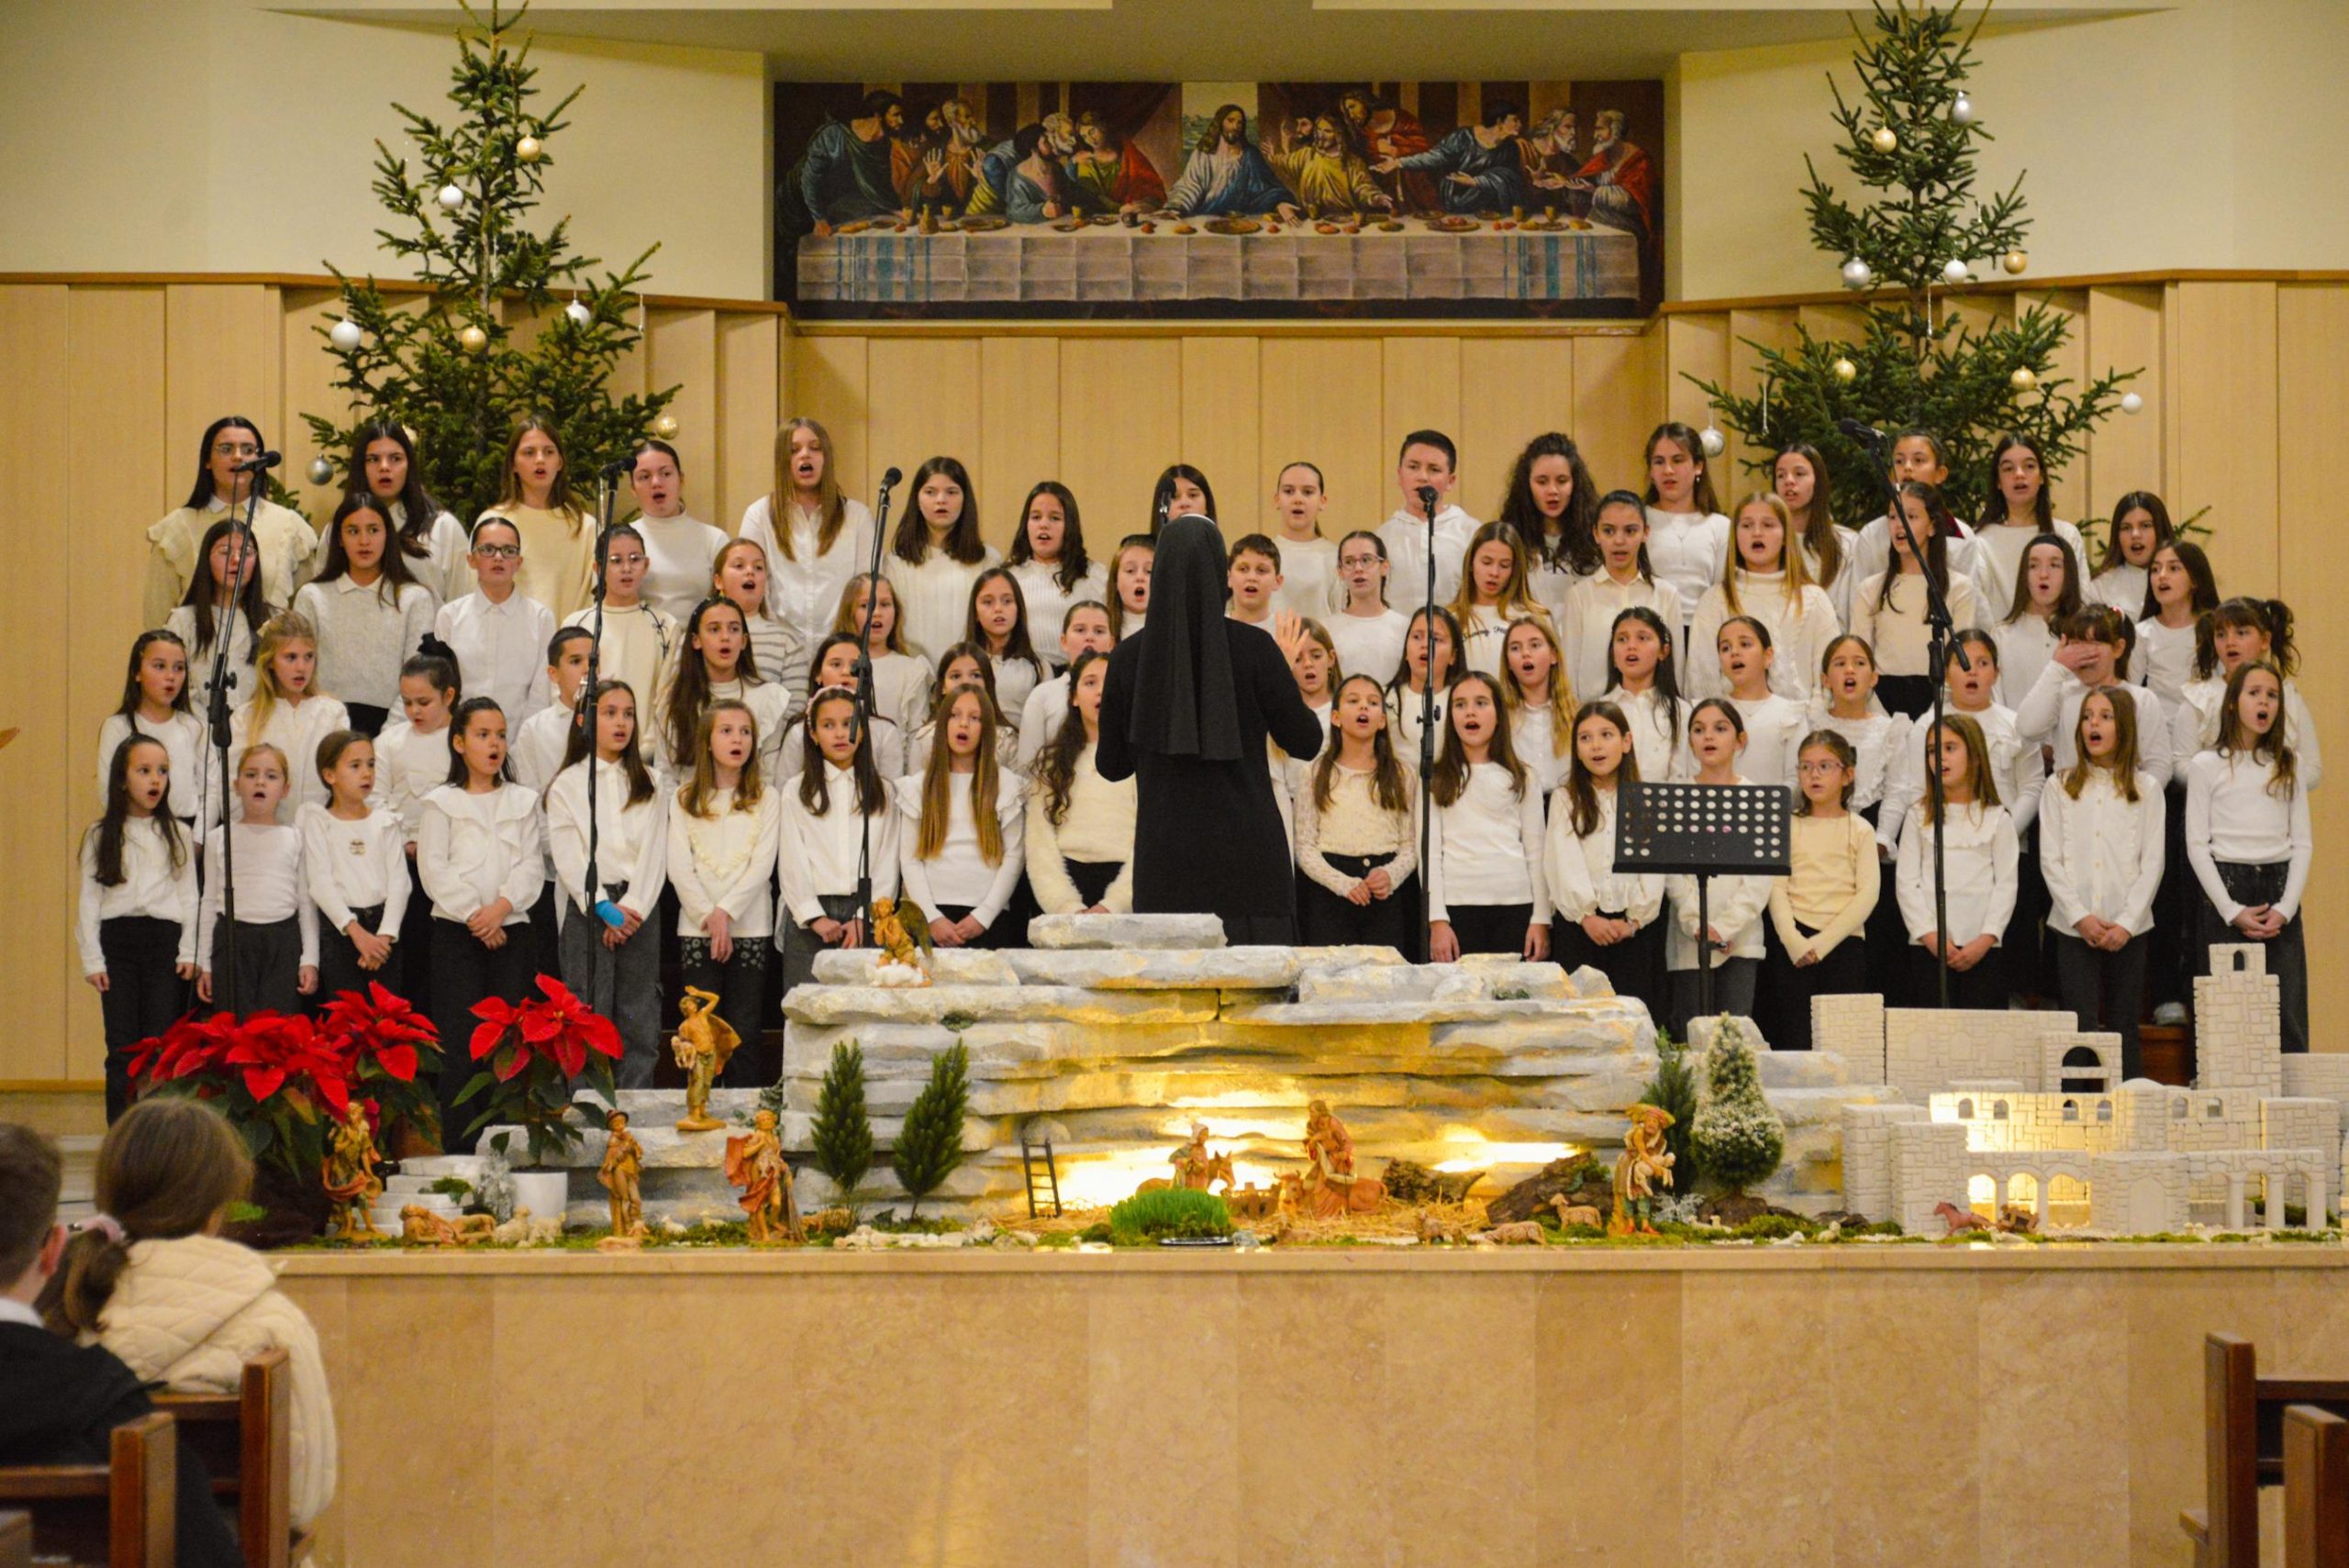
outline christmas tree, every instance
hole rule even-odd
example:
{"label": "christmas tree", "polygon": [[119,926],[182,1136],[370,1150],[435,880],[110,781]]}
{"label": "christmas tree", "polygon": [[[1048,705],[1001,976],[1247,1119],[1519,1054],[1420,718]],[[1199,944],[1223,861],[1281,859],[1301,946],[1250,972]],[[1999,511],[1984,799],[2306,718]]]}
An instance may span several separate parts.
{"label": "christmas tree", "polygon": [[[572,253],[566,217],[541,234],[529,227],[555,160],[551,146],[580,88],[541,114],[526,39],[518,48],[508,39],[529,6],[509,17],[494,2],[485,19],[468,4],[450,97],[458,114],[445,124],[395,103],[420,168],[378,141],[373,190],[398,225],[377,229],[384,248],[430,290],[421,312],[388,301],[372,273],[361,284],[328,263],[342,288],[342,319],[320,329],[340,369],[334,383],[351,405],[345,418],[304,415],[323,452],[312,482],[357,482],[345,469],[359,426],[387,417],[413,432],[428,488],[466,521],[498,500],[504,444],[516,419],[534,412],[551,418],[559,431],[574,486],[674,423],[662,413],[676,389],[613,400],[606,388],[618,361],[639,343],[632,296],[646,280],[651,245],[623,271],[590,279],[600,260]],[[574,296],[556,312],[558,289]]]}
{"label": "christmas tree", "polygon": [[861,1047],[852,1040],[834,1044],[829,1068],[822,1081],[811,1136],[815,1165],[835,1184],[842,1203],[852,1202],[854,1191],[871,1169],[874,1151],[873,1133],[866,1105],[865,1078]]}
{"label": "christmas tree", "polygon": [[1867,300],[1860,341],[1817,339],[1803,328],[1792,350],[1753,343],[1765,385],[1753,398],[1699,380],[1721,423],[1736,428],[1761,455],[1749,462],[1767,487],[1770,457],[1794,441],[1815,445],[1842,482],[1831,495],[1836,520],[1855,527],[1885,509],[1862,447],[1838,430],[1837,421],[1851,418],[1887,431],[1918,425],[1942,437],[1951,457],[1944,497],[1960,518],[1978,518],[1989,492],[1989,450],[2000,432],[2021,432],[2039,446],[2051,481],[2080,450],[2084,437],[2117,406],[2134,411],[2119,389],[2137,373],[2107,373],[2077,391],[2054,368],[2071,333],[2068,319],[2042,302],[2019,306],[2010,321],[1979,330],[1962,322],[1948,305],[1994,267],[2020,275],[2028,265],[2021,175],[2005,191],[1976,199],[1976,142],[1992,139],[1965,89],[1985,7],[1961,37],[1960,6],[1876,4],[1873,37],[1855,27],[1860,97],[1850,102],[1831,76],[1844,163],[1874,200],[1865,206],[1847,202],[1807,158],[1810,236],[1822,251],[1842,261],[1843,283]]}
{"label": "christmas tree", "polygon": [[1697,1109],[1691,1131],[1691,1146],[1707,1178],[1731,1193],[1742,1193],[1776,1172],[1784,1153],[1784,1125],[1763,1094],[1753,1052],[1736,1020],[1725,1016],[1720,1019],[1705,1059],[1706,1091]]}
{"label": "christmas tree", "polygon": [[893,1165],[899,1183],[912,1201],[912,1212],[918,1212],[919,1201],[936,1189],[962,1162],[963,1124],[968,1105],[967,1051],[959,1041],[933,1061],[930,1077],[909,1107],[894,1150]]}

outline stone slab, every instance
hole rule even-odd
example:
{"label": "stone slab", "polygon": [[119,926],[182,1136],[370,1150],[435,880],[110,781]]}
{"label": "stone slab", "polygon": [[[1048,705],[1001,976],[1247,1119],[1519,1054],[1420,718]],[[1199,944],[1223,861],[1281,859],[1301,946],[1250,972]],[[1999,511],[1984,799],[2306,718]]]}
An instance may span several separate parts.
{"label": "stone slab", "polygon": [[1216,1016],[1216,999],[1173,991],[1108,991],[1053,985],[994,986],[948,984],[919,987],[814,985],[796,988],[784,1006],[786,1019],[808,1024],[977,1022],[1057,1022],[1127,1026],[1207,1021]]}
{"label": "stone slab", "polygon": [[[1004,954],[994,951],[940,949],[930,954],[929,968],[933,984],[1012,985],[1020,982]],[[830,985],[870,985],[883,956],[874,949],[848,950],[828,949],[816,954],[813,972],[817,983]]]}
{"label": "stone slab", "polygon": [[1031,949],[1057,951],[1130,949],[1204,949],[1223,947],[1226,939],[1220,920],[1211,914],[1102,914],[1041,915],[1030,919],[1028,936]]}
{"label": "stone slab", "polygon": [[1251,946],[1174,950],[1152,949],[1015,951],[1003,955],[1020,984],[1122,990],[1145,989],[1283,991],[1298,978],[1301,951],[1286,947]]}

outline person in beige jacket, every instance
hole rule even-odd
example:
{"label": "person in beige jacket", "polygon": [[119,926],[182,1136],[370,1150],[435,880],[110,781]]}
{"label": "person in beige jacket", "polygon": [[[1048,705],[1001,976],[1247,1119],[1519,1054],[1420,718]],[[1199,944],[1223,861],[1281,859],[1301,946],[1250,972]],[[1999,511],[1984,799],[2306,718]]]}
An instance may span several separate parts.
{"label": "person in beige jacket", "polygon": [[218,1236],[228,1207],[249,1191],[253,1167],[240,1140],[219,1114],[195,1099],[159,1095],[136,1103],[109,1130],[99,1151],[95,1194],[100,1218],[79,1228],[41,1305],[50,1328],[113,1351],[141,1380],[184,1393],[233,1393],[247,1362],[275,1348],[288,1351],[291,1375],[291,1515],[297,1529],[310,1524],[331,1503],[336,1485],[337,1446],[331,1401],[315,1329],[302,1310],[275,1287],[275,1271],[261,1254]]}

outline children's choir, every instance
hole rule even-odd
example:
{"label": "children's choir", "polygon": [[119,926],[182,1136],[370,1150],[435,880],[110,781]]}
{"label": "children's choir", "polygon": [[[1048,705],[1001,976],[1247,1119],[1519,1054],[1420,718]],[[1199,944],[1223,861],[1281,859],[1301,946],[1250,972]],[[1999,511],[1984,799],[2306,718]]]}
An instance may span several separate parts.
{"label": "children's choir", "polygon": [[[872,513],[841,489],[825,428],[794,418],[776,432],[774,484],[728,534],[688,515],[677,451],[647,441],[626,469],[639,515],[597,543],[551,421],[526,419],[507,440],[501,500],[466,528],[427,491],[407,431],[373,424],[350,453],[351,488],[322,531],[251,494],[261,431],[230,417],[206,430],[188,503],[150,529],[147,618],[98,738],[101,816],[83,837],[77,941],[105,1015],[110,1118],[128,1104],[128,1054],[191,1003],[295,1010],[373,982],[408,996],[461,1041],[475,1004],[556,973],[619,1027],[624,1085],[652,1084],[678,984],[707,992],[746,1042],[731,1081],[770,1082],[780,995],[812,977],[817,953],[869,940],[857,886],[911,900],[940,948],[1018,946],[1030,916],[1131,908],[1135,785],[1104,779],[1096,759],[1109,651],[1147,623],[1155,534],[1169,517],[1218,514],[1207,475],[1178,462],[1160,476],[1138,527],[1085,532],[1077,495],[1050,479],[1029,491],[1008,556],[985,544],[969,471],[945,454],[919,464],[875,575]],[[1696,432],[1668,422],[1648,439],[1644,489],[1601,492],[1575,441],[1552,432],[1525,446],[1489,523],[1463,508],[1450,437],[1416,429],[1397,450],[1394,510],[1375,527],[1331,528],[1323,471],[1301,460],[1278,471],[1264,531],[1227,522],[1230,613],[1274,635],[1326,738],[1317,754],[1275,756],[1301,940],[1586,964],[1685,1032],[1707,959],[1717,1007],[1755,1014],[1779,1049],[1808,1048],[1811,997],[1859,990],[1996,1008],[2047,998],[2118,1034],[2135,1076],[2141,1016],[2175,1023],[2212,943],[2261,941],[2282,984],[2286,1050],[2308,1048],[2304,896],[2321,757],[2282,602],[2222,595],[2207,557],[2149,491],[2123,495],[2093,542],[2052,513],[2043,454],[2021,436],[1997,442],[1989,506],[1970,527],[1943,501],[1948,458],[1932,431],[1902,431],[1893,449],[1900,518],[1835,525],[1825,461],[1807,444],[1776,454],[1766,489],[1722,511]],[[1700,930],[1693,881],[1624,869],[1614,858],[1623,783],[1780,785],[1791,814],[1789,875],[1715,878]],[[202,717],[223,678],[233,732],[225,780]],[[470,1142],[460,1051],[442,1087],[451,1145]],[[1932,668],[1927,573],[1962,630]]]}

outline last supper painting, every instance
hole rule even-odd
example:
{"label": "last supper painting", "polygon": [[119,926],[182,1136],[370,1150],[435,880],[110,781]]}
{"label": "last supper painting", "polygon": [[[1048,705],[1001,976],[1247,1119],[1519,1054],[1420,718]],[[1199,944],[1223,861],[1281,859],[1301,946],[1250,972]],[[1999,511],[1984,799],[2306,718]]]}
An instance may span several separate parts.
{"label": "last supper painting", "polygon": [[1664,102],[1660,81],[1658,82],[775,83],[775,295],[807,318],[1615,317],[1647,314],[1662,295]]}

